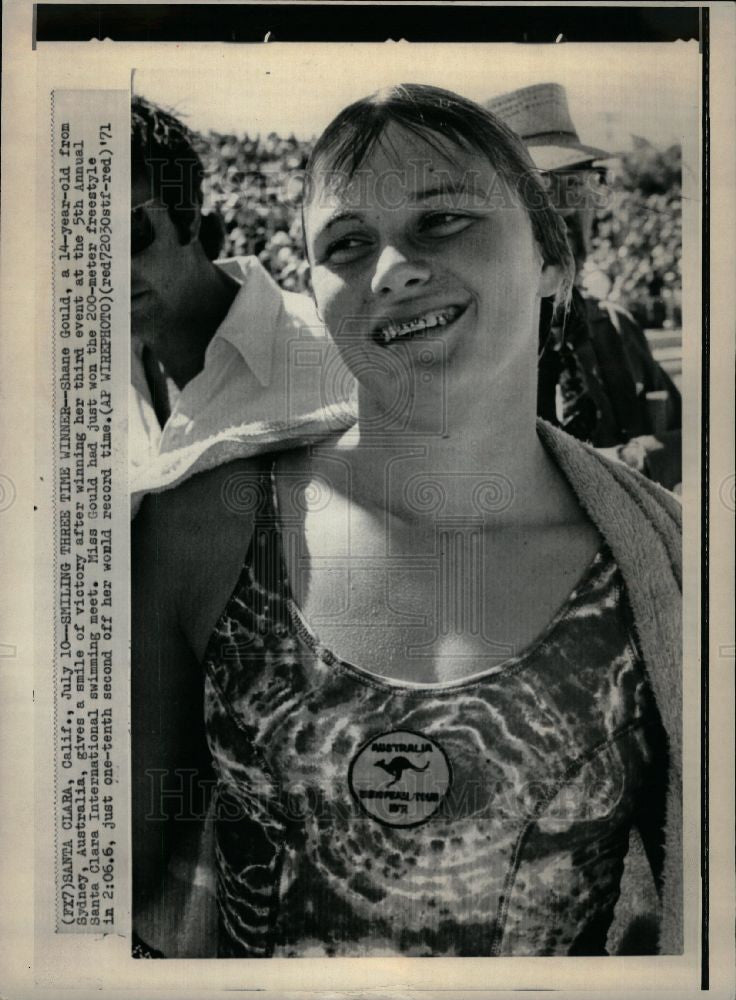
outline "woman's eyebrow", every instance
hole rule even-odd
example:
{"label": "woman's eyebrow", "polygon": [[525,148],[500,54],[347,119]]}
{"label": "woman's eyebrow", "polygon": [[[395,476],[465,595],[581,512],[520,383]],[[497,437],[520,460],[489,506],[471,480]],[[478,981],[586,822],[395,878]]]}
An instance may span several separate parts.
{"label": "woman's eyebrow", "polygon": [[[443,194],[467,195],[477,192],[475,185],[477,181],[477,175],[471,171],[469,175],[464,173],[460,178],[445,176],[439,178],[426,188],[417,191],[407,192],[407,201],[412,204],[421,202]],[[353,209],[343,209],[335,211],[318,231],[317,236],[323,235],[340,222],[356,222],[364,226],[366,222],[363,214]],[[472,183],[468,185],[468,178]]]}
{"label": "woman's eyebrow", "polygon": [[332,215],[322,228],[320,232],[326,232],[338,223],[345,221],[358,222],[362,223],[366,220],[358,213],[352,211],[342,210],[344,211],[339,211]]}
{"label": "woman's eyebrow", "polygon": [[[465,176],[459,178],[445,177],[426,188],[413,192],[410,196],[410,200],[414,202],[420,202],[442,194],[464,194],[468,192],[468,187]],[[473,175],[473,180],[478,179]]]}

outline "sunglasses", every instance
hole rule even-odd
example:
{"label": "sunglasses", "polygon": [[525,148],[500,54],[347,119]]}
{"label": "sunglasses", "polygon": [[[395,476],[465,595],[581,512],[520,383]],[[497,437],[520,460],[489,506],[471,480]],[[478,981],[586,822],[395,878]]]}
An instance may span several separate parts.
{"label": "sunglasses", "polygon": [[155,205],[164,208],[157,201],[157,199],[153,198],[132,207],[131,212],[130,241],[130,249],[131,255],[139,254],[149,247],[155,240],[156,232],[148,210]]}

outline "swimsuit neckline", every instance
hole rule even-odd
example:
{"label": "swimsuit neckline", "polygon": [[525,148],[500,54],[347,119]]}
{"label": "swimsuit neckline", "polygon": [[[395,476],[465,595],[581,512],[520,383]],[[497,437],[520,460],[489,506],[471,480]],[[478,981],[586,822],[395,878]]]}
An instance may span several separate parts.
{"label": "swimsuit neckline", "polygon": [[273,521],[279,541],[285,604],[291,625],[313,654],[324,663],[345,671],[363,683],[396,691],[425,692],[439,693],[474,686],[483,681],[516,667],[549,642],[552,635],[568,616],[580,591],[597,571],[608,554],[606,543],[601,543],[592,558],[587,564],[571,590],[546,626],[521,652],[495,665],[454,680],[438,682],[415,682],[379,674],[340,657],[322,643],[294,597],[284,556],[283,539],[281,531],[281,515],[273,465],[269,473],[270,497],[274,516]]}

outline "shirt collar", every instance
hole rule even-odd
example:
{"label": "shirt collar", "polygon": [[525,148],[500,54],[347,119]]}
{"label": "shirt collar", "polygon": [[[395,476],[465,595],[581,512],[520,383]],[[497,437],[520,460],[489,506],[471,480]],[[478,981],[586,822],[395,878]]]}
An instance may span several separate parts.
{"label": "shirt collar", "polygon": [[225,341],[237,350],[262,387],[268,387],[271,382],[276,339],[273,334],[282,304],[281,289],[253,255],[216,262],[216,266],[238,281],[242,285],[208,348],[208,353],[218,341]]}

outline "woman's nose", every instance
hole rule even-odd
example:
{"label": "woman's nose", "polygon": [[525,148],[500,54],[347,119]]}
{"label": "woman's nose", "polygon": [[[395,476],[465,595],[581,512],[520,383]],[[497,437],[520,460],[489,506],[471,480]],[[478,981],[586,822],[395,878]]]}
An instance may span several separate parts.
{"label": "woman's nose", "polygon": [[399,293],[407,289],[426,283],[429,279],[431,273],[429,267],[421,261],[414,261],[409,259],[397,248],[393,246],[386,246],[379,256],[371,283],[371,290],[375,295],[384,296]]}

